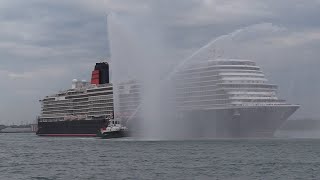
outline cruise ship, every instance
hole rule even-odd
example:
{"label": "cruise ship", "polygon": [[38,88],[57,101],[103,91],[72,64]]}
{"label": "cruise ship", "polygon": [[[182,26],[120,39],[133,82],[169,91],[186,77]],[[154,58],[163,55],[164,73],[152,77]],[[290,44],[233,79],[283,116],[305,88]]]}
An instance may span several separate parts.
{"label": "cruise ship", "polygon": [[[183,129],[188,132],[192,137],[207,138],[252,137],[272,137],[274,133],[299,107],[299,105],[286,103],[287,101],[277,98],[277,85],[269,83],[261,69],[254,61],[241,59],[214,59],[189,64],[178,71],[173,78],[175,93],[175,110],[177,115],[176,122],[179,122],[179,128]],[[141,87],[137,81],[130,81],[119,85],[119,111],[124,118],[130,119],[135,112],[140,103],[141,91]]]}
{"label": "cruise ship", "polygon": [[109,64],[105,62],[101,62],[96,64],[95,68],[92,74],[91,82],[73,80],[71,89],[65,90],[53,95],[47,96],[44,99],[40,100],[42,108],[41,114],[38,118],[38,128],[37,135],[42,136],[96,136],[99,130],[106,127],[108,125],[109,119],[113,118],[114,111],[113,100],[113,86],[109,81]]}

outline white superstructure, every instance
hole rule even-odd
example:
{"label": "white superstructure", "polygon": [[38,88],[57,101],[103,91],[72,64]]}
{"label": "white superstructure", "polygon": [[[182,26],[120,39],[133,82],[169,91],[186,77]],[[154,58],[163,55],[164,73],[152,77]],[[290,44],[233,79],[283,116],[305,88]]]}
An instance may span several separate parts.
{"label": "white superstructure", "polygon": [[112,84],[93,85],[84,81],[73,80],[72,89],[66,90],[50,96],[45,97],[44,99],[40,100],[42,107],[42,111],[39,120],[46,122],[54,121],[75,120],[90,120],[99,118],[104,117],[102,118],[113,116],[113,88]]}
{"label": "white superstructure", "polygon": [[141,86],[137,81],[131,80],[131,81],[120,83],[118,87],[119,96],[118,97],[119,103],[116,115],[126,120],[127,119],[135,112],[137,107],[140,105],[141,101]]}
{"label": "white superstructure", "polygon": [[194,109],[201,108],[214,108],[242,106],[272,106],[287,105],[284,100],[279,99],[276,95],[277,93],[277,86],[271,83],[270,84],[257,64],[251,60],[229,59],[216,59],[198,63],[191,64],[177,74],[175,80],[177,92],[177,101],[180,108]]}

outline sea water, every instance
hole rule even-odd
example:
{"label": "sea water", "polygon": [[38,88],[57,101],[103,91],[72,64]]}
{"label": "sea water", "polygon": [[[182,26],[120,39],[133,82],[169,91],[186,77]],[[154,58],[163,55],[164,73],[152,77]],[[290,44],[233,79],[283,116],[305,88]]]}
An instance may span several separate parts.
{"label": "sea water", "polygon": [[60,138],[38,137],[33,134],[0,134],[0,179],[41,179],[45,180],[68,179],[189,179],[259,179],[320,179],[320,139],[227,139],[172,141],[156,141],[138,140],[130,138],[124,139],[105,140],[94,138]]}

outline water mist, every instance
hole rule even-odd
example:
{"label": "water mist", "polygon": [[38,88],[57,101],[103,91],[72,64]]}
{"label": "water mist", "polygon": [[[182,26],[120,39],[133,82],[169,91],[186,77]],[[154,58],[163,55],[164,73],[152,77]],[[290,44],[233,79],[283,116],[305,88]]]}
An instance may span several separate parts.
{"label": "water mist", "polygon": [[[140,129],[142,132],[142,138],[147,139],[166,139],[170,132],[168,132],[170,128],[167,127],[171,118],[167,116],[175,113],[171,112],[171,102],[169,86],[161,82],[168,70],[170,62],[170,58],[161,41],[161,33],[155,29],[147,28],[149,22],[139,21],[135,21],[112,14],[108,19],[108,28],[111,53],[111,64],[113,81],[116,91],[119,83],[131,80],[137,81],[141,87],[141,102],[139,114],[142,121]],[[117,93],[115,93],[115,97],[117,97]]]}
{"label": "water mist", "polygon": [[[174,98],[174,75],[184,67],[193,62],[207,60],[212,52],[212,48],[218,46],[220,42],[227,40],[231,40],[240,34],[261,28],[268,24],[266,23],[254,25],[239,29],[231,33],[217,37],[193,53],[188,57],[181,61],[176,61],[171,58],[170,50],[166,48],[165,43],[161,41],[163,40],[162,27],[157,24],[145,19],[131,19],[127,17],[123,17],[113,14],[108,17],[108,29],[111,53],[111,64],[113,80],[115,92],[115,100],[117,100],[117,85],[122,82],[133,80],[137,81],[141,85],[140,94],[141,92],[140,103],[130,117],[129,122],[133,117],[138,116],[141,121],[139,129],[142,133],[142,139],[171,139],[192,138],[192,133],[189,129],[198,129],[190,126],[195,126],[192,124],[184,124],[176,120],[176,116],[180,114],[176,110],[173,102]],[[210,134],[212,130],[208,129],[202,134]]]}

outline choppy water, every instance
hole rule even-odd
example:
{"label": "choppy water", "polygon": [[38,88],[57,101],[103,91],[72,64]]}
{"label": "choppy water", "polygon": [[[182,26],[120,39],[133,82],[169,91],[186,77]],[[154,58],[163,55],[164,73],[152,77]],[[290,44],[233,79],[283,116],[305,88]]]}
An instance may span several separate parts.
{"label": "choppy water", "polygon": [[46,180],[65,179],[201,179],[320,179],[320,139],[297,139],[225,140],[190,141],[139,141],[131,139],[113,140],[104,140],[92,138],[48,138],[38,137],[32,134],[0,134],[0,179],[42,179]]}

